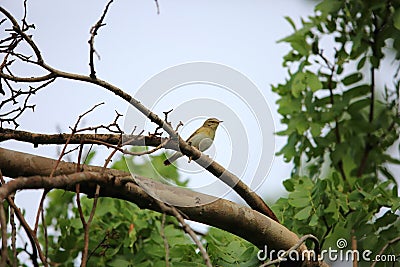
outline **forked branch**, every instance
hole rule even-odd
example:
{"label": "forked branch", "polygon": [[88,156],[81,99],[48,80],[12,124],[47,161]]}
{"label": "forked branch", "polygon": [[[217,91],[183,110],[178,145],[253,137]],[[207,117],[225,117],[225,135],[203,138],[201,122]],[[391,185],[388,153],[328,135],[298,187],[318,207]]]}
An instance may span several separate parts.
{"label": "forked branch", "polygon": [[182,153],[196,161],[201,166],[232,188],[247,202],[250,207],[277,221],[279,220],[263,200],[236,176],[195,148],[191,146],[182,139],[169,123],[166,122],[146,107],[139,101],[119,88],[103,80],[94,77],[66,72],[54,68],[46,64],[42,57],[39,49],[30,37],[24,32],[20,28],[17,22],[10,13],[7,12],[4,8],[0,7],[0,11],[10,20],[13,25],[13,30],[25,40],[32,49],[37,57],[37,61],[27,61],[27,64],[34,64],[41,67],[45,70],[49,72],[47,75],[39,77],[20,77],[0,72],[0,77],[6,80],[16,82],[29,82],[46,81],[55,78],[62,78],[75,81],[81,81],[93,84],[106,89],[129,103],[138,110],[152,122],[156,124],[167,132],[171,139],[178,140],[179,148]]}

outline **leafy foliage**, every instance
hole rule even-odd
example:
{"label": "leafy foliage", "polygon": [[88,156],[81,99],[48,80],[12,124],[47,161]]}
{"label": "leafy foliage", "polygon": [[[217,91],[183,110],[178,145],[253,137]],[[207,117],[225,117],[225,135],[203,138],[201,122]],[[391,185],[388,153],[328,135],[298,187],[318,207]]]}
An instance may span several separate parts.
{"label": "leafy foliage", "polygon": [[[161,214],[146,210],[142,210],[135,205],[125,201],[106,198],[100,198],[94,219],[90,228],[90,238],[89,247],[90,253],[89,266],[165,266],[165,255],[164,242],[160,235],[161,227]],[[74,266],[74,261],[83,249],[83,235],[84,231],[76,206],[68,211],[66,205],[70,205],[74,194],[54,191],[51,194],[51,201],[46,213],[49,225],[53,221],[57,235],[50,236],[49,250],[52,261],[63,263],[63,266]],[[201,265],[202,260],[196,252],[196,247],[191,241],[189,237],[185,236],[174,217],[167,217],[164,231],[170,247],[171,264],[182,262],[196,262]],[[82,204],[85,215],[88,217],[93,201],[82,197]],[[58,207],[61,212],[58,217],[52,217],[55,215],[54,206]]]}
{"label": "leafy foliage", "polygon": [[[352,237],[356,238],[359,251],[369,249],[376,255],[388,241],[396,237],[400,231],[398,186],[394,176],[387,167],[391,164],[400,165],[400,160],[388,152],[398,139],[400,120],[398,112],[400,81],[395,70],[393,74],[392,83],[381,88],[376,81],[384,60],[389,59],[396,69],[400,69],[400,1],[340,1],[324,0],[316,6],[315,15],[303,21],[300,29],[296,29],[295,24],[290,18],[286,18],[294,28],[294,33],[280,41],[290,44],[291,50],[284,58],[283,66],[288,69],[288,80],[272,88],[280,97],[277,102],[285,129],[277,134],[288,138],[287,144],[278,152],[288,162],[293,162],[294,166],[291,177],[283,183],[289,194],[287,198],[281,198],[274,207],[278,212],[284,224],[300,234],[312,233],[319,237],[325,248],[331,247],[335,249],[337,238],[345,238],[349,243]],[[389,247],[384,253],[400,251],[400,244],[396,243]]]}
{"label": "leafy foliage", "polygon": [[240,266],[244,267],[249,266],[258,266],[259,262],[257,258],[257,252],[260,250],[252,244],[240,238],[222,230],[215,228],[211,228],[208,233],[204,238],[207,243],[207,250],[213,263],[213,266],[223,266],[227,267]]}
{"label": "leafy foliage", "polygon": [[[163,227],[162,222],[162,214],[148,210],[142,210],[134,204],[121,200],[109,198],[99,198],[95,215],[90,227],[89,257],[88,266],[134,266],[149,267],[166,266],[166,250],[161,233],[163,231],[168,244],[170,266],[205,266],[197,247],[181,228],[177,220],[173,217],[167,216]],[[84,230],[75,201],[76,194],[59,190],[54,190],[48,194],[49,200],[46,209],[46,224],[48,228],[48,241],[49,257],[53,262],[60,263],[64,266],[75,266],[83,249],[84,239]],[[254,266],[258,264],[256,247],[247,241],[221,230],[211,228],[209,232],[201,240],[205,243],[214,265],[219,266]],[[187,183],[179,180],[179,176],[175,167],[162,168],[165,155],[156,155],[143,160],[132,157],[122,158],[114,163],[113,167],[128,171],[128,167],[137,174],[158,179],[164,177],[179,185]],[[82,196],[81,203],[85,217],[88,218],[94,201]],[[42,233],[40,242],[44,245],[45,241]],[[134,150],[140,151],[139,147]]]}

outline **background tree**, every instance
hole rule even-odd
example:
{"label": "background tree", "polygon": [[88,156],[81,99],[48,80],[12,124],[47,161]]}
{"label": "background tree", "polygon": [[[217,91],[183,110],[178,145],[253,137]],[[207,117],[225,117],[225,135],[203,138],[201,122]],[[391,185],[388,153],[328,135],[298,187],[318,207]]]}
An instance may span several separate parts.
{"label": "background tree", "polygon": [[[288,70],[289,78],[272,89],[282,97],[278,101],[282,122],[288,127],[277,134],[289,137],[288,141],[278,154],[283,155],[287,162],[293,162],[294,166],[291,177],[283,183],[289,192],[288,198],[281,198],[275,205],[282,223],[297,233],[313,233],[320,239],[323,248],[336,247],[337,240],[343,239],[349,242],[347,249],[372,250],[371,259],[380,254],[400,255],[400,231],[398,187],[398,168],[393,167],[400,163],[397,149],[399,129],[399,108],[400,10],[400,1],[323,1],[316,6],[316,14],[304,21],[298,30],[292,20],[287,18],[296,32],[280,41],[290,43],[292,50],[284,57],[284,65]],[[390,72],[383,69],[389,65]]]}
{"label": "background tree", "polygon": [[[95,39],[104,23],[108,11],[113,1],[109,1],[98,20],[90,30],[89,49],[89,74],[85,75],[60,70],[49,63],[34,37],[34,25],[28,22],[27,1],[21,23],[6,8],[0,7],[3,18],[0,22],[6,36],[1,40],[2,58],[0,75],[3,93],[1,120],[1,141],[13,139],[34,144],[64,144],[57,160],[0,148],[1,185],[0,198],[4,205],[0,209],[2,245],[0,266],[36,265],[62,265],[73,266],[79,261],[81,266],[145,266],[230,265],[245,264],[250,266],[258,264],[257,251],[267,245],[270,249],[306,251],[304,241],[308,237],[302,239],[279,223],[274,214],[260,197],[236,176],[182,140],[177,133],[179,125],[172,125],[168,120],[168,112],[164,113],[163,119],[119,87],[99,78],[95,66],[96,59]],[[91,84],[96,88],[108,91],[132,106],[156,125],[156,130],[146,135],[125,134],[118,123],[121,115],[117,112],[113,122],[96,126],[81,127],[82,121],[103,103],[97,104],[78,116],[70,134],[52,134],[36,133],[7,128],[3,125],[18,127],[20,116],[36,106],[29,104],[29,100],[34,94],[46,90],[54,82],[61,79]],[[178,150],[232,188],[250,206],[247,207],[222,199],[157,182],[149,166],[158,166],[166,157],[154,155],[150,162],[138,163],[133,162],[134,175],[129,173],[122,159],[113,163],[116,169],[108,168],[115,153],[136,156],[154,153],[162,148]],[[14,194],[27,189],[44,189],[34,225],[29,225],[14,200]],[[93,154],[84,155],[84,146],[100,145],[111,149],[102,166],[89,166],[85,164],[89,162]],[[185,219],[201,222],[220,229],[212,229],[204,237],[190,228]],[[163,169],[158,172],[178,184],[185,184],[177,178],[176,169]],[[64,162],[63,158],[76,149],[76,163]],[[155,148],[141,150],[125,149],[124,146],[150,146]],[[312,260],[286,262],[290,265],[310,264]],[[34,74],[25,75],[15,69],[21,66]],[[184,207],[174,207],[168,203],[185,202]],[[16,236],[25,231],[26,239]],[[24,259],[20,255],[29,256],[29,263]],[[71,151],[69,145],[77,144]],[[151,209],[158,213],[150,212],[143,209]],[[161,137],[162,130],[167,137]],[[23,244],[17,243],[17,237]]]}

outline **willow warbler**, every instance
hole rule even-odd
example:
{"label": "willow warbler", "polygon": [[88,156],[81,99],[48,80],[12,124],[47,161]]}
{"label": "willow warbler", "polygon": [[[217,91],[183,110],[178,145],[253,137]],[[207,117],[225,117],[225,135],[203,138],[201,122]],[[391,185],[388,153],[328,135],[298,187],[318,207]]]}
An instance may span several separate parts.
{"label": "willow warbler", "polygon": [[[212,144],[215,136],[216,130],[218,126],[222,121],[219,120],[215,118],[210,118],[205,121],[203,125],[194,132],[186,141],[188,144],[198,149],[203,152],[204,151],[208,149]],[[183,156],[183,154],[179,152],[175,152],[171,157],[164,161],[164,165],[169,165],[175,161],[179,158]]]}

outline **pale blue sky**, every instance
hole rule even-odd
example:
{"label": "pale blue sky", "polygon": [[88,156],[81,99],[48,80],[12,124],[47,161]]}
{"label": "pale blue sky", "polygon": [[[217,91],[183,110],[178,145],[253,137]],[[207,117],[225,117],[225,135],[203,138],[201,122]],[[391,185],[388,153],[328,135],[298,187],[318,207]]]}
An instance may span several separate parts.
{"label": "pale blue sky", "polygon": [[[114,84],[132,95],[150,78],[166,68],[188,62],[197,61],[213,62],[229,66],[244,74],[260,89],[270,107],[276,128],[281,129],[275,103],[277,96],[271,92],[271,84],[282,83],[286,75],[281,58],[288,52],[289,46],[275,42],[293,32],[291,26],[285,21],[284,16],[292,17],[295,22],[299,23],[300,18],[312,14],[314,2],[293,0],[273,1],[159,1],[161,14],[157,16],[154,1],[115,0],[105,20],[107,26],[101,28],[94,44],[102,60],[96,60],[96,68],[98,77]],[[28,22],[36,24],[36,30],[32,31],[33,37],[42,51],[45,61],[54,67],[71,72],[89,74],[88,59],[88,50],[89,30],[99,18],[106,3],[98,0],[82,1],[77,0],[65,1],[43,0],[41,1],[28,1]],[[39,92],[31,101],[38,105],[34,113],[28,111],[20,120],[20,129],[36,132],[56,133],[60,130],[68,133],[68,127],[73,126],[78,116],[99,102],[107,103],[85,119],[85,126],[109,123],[114,119],[116,109],[121,113],[126,112],[128,105],[110,93],[87,84],[58,80],[50,87]],[[291,166],[284,163],[281,157],[276,157],[266,181],[256,192],[269,199],[275,199],[284,192],[281,182],[289,176]],[[30,145],[11,141],[2,143],[3,147],[56,158],[57,152],[56,146],[42,146],[36,149]],[[38,201],[38,194],[34,192],[26,192],[17,194],[18,203],[27,208],[27,214],[32,217]],[[2,5],[18,18],[22,18],[23,1],[3,0]],[[21,66],[20,74],[32,76],[41,73]],[[225,148],[229,141],[216,140],[217,155],[224,154],[217,151]],[[285,138],[276,138],[275,142],[277,150],[284,144]],[[251,133],[254,123],[249,119],[249,125],[244,124]],[[103,164],[103,157],[96,157],[96,164]],[[222,129],[217,138],[227,136]],[[175,102],[171,99],[171,109]],[[222,158],[222,163],[230,160]],[[198,97],[194,91],[193,98]],[[238,201],[234,195],[229,196]],[[236,110],[240,115],[242,110]]]}

